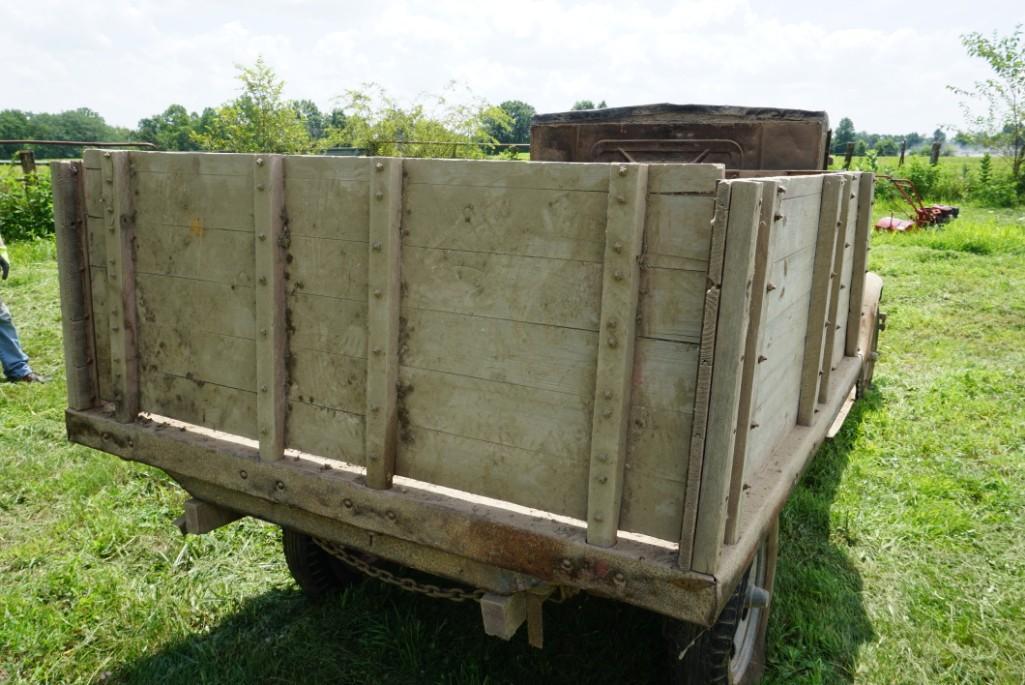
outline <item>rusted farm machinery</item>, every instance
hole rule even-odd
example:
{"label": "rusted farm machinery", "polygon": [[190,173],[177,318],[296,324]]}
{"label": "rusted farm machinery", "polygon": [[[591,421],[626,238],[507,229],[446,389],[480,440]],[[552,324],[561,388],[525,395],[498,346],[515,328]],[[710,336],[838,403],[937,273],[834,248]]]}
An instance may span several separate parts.
{"label": "rusted farm machinery", "polygon": [[943,224],[959,216],[959,208],[954,206],[938,204],[926,205],[913,181],[909,179],[880,175],[876,178],[888,181],[895,187],[902,198],[911,208],[912,212],[909,219],[897,219],[892,214],[879,220],[875,225],[876,230],[882,230],[902,232],[928,226]]}

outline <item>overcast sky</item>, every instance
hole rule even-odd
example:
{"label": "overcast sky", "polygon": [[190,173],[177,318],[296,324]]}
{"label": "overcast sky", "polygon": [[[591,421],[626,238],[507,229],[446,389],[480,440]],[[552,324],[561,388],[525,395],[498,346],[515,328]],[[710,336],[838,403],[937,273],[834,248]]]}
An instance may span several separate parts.
{"label": "overcast sky", "polygon": [[438,92],[454,79],[491,102],[520,98],[543,112],[567,110],[578,99],[606,100],[611,106],[663,102],[792,107],[827,111],[833,123],[849,115],[858,129],[879,132],[924,132],[962,121],[957,98],[946,89],[947,84],[967,85],[986,75],[985,65],[966,56],[957,37],[966,31],[1008,32],[1025,20],[1023,0],[948,2],[905,0],[894,2],[819,0],[810,1],[688,0],[677,2],[461,1],[457,0],[341,2],[322,0],[249,0],[245,2],[182,0],[103,0],[99,2],[48,0],[0,0],[4,58],[0,62],[0,107],[51,112],[84,106],[100,112],[110,123],[134,127],[139,119],[179,102],[194,111],[232,98],[238,89],[235,66],[263,56],[286,82],[286,97],[311,99],[328,109],[345,90],[371,80],[406,102],[425,92]]}

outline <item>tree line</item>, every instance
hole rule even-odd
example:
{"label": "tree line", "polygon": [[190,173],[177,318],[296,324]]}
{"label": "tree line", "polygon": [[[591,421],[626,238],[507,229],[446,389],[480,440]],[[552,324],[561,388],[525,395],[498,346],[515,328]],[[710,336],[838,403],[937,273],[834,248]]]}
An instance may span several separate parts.
{"label": "tree line", "polygon": [[[537,111],[530,104],[514,99],[493,106],[467,93],[455,93],[454,83],[442,95],[423,96],[411,105],[402,105],[373,83],[345,92],[340,105],[324,112],[312,100],[287,100],[283,94],[284,83],[261,58],[254,65],[239,67],[240,95],[224,104],[194,112],[179,104],[171,104],[163,112],[141,119],[135,130],[108,125],[100,114],[85,108],[54,114],[0,110],[0,139],[31,139],[148,142],[165,151],[200,151],[304,153],[346,148],[358,153],[411,156],[478,157],[499,152],[499,144],[529,144],[531,119]],[[80,157],[80,146],[47,146],[36,151],[40,157]],[[0,156],[10,158],[17,150],[34,146],[0,145]],[[604,108],[604,100],[596,106],[591,100],[579,100],[572,109]]]}

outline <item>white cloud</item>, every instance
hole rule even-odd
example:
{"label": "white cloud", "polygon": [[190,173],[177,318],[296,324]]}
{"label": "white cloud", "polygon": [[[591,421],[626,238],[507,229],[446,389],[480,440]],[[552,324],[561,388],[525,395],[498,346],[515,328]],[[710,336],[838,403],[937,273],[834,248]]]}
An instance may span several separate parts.
{"label": "white cloud", "polygon": [[0,106],[45,112],[88,105],[112,122],[129,126],[175,101],[195,110],[227,100],[236,93],[235,65],[263,56],[287,82],[286,94],[328,105],[348,88],[373,80],[402,100],[426,91],[438,91],[454,78],[489,100],[523,99],[543,111],[565,110],[577,99],[605,100],[615,105],[668,101],[826,109],[834,121],[849,115],[860,130],[929,132],[938,125],[961,121],[956,98],[945,89],[946,84],[967,84],[985,74],[983,66],[968,59],[958,43],[959,31],[1009,29],[1024,13],[999,0],[983,0],[938,12],[933,3],[911,0],[904,3],[860,2],[855,6],[814,2],[763,3],[752,0],[691,0],[684,2],[493,2],[385,0],[375,3],[316,0],[253,0],[243,3],[184,0],[107,0],[101,4],[48,0],[0,6],[7,58],[0,72]]}

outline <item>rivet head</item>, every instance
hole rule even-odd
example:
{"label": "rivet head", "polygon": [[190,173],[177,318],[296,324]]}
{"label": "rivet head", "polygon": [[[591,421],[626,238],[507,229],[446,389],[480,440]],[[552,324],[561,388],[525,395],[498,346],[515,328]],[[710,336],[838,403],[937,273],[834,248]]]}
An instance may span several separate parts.
{"label": "rivet head", "polygon": [[282,491],[285,489],[285,485],[282,481],[278,480],[277,482],[276,480],[275,486],[277,490]]}
{"label": "rivet head", "polygon": [[597,478],[597,479],[600,484],[606,484],[608,480],[607,476],[601,476]]}
{"label": "rivet head", "polygon": [[263,166],[264,162],[263,158],[257,158],[256,160],[256,164],[259,166]]}
{"label": "rivet head", "polygon": [[624,176],[628,173],[627,167],[621,165],[618,169],[618,173],[620,176]]}
{"label": "rivet head", "polygon": [[265,241],[266,239],[266,235],[261,233],[260,235],[259,233],[258,239],[261,241]]}
{"label": "rivet head", "polygon": [[618,325],[618,321],[614,318],[610,318],[608,322],[607,323],[607,327],[610,329],[615,330]]}
{"label": "rivet head", "polygon": [[624,274],[622,271],[618,270],[613,273],[613,277],[615,281],[620,281],[624,279]]}
{"label": "rivet head", "polygon": [[384,166],[383,162],[378,161],[375,165],[375,169],[378,171],[383,171],[384,167]]}
{"label": "rivet head", "polygon": [[260,389],[261,393],[265,393],[269,390],[268,389],[266,385],[262,385]]}
{"label": "rivet head", "polygon": [[613,578],[614,582],[618,585],[625,585],[626,579],[623,573],[617,572]]}
{"label": "rivet head", "polygon": [[374,241],[372,245],[372,249],[375,251],[381,251],[382,247],[382,243],[379,241]]}
{"label": "rivet head", "polygon": [[109,158],[111,157],[111,153],[109,152],[105,152],[104,155],[105,158]]}
{"label": "rivet head", "polygon": [[267,335],[267,330],[266,328],[262,328],[261,330],[260,328],[260,335],[264,337],[268,336]]}
{"label": "rivet head", "polygon": [[608,390],[607,389],[604,393],[605,400],[606,399],[612,399],[613,395],[612,391]]}
{"label": "rivet head", "polygon": [[601,453],[596,456],[597,460],[601,463],[607,463],[609,460],[608,454]]}
{"label": "rivet head", "polygon": [[256,189],[259,191],[263,191],[265,188],[264,184],[257,184]]}
{"label": "rivet head", "polygon": [[350,498],[347,498],[343,499],[343,506],[346,508],[352,508],[353,506],[353,502]]}
{"label": "rivet head", "polygon": [[384,195],[383,191],[379,190],[375,192],[375,195],[376,199],[381,200],[384,196]]}
{"label": "rivet head", "polygon": [[380,298],[382,295],[382,291],[379,289],[375,289],[373,292],[373,296],[376,298]]}
{"label": "rivet head", "polygon": [[248,474],[246,470],[239,470],[239,475],[241,479],[246,479],[248,478]]}
{"label": "rivet head", "polygon": [[568,559],[563,559],[561,562],[561,566],[563,570],[568,571],[572,570],[573,566],[572,561]]}
{"label": "rivet head", "polygon": [[607,418],[611,417],[613,413],[611,409],[606,409],[603,413],[603,417]]}
{"label": "rivet head", "polygon": [[784,215],[780,213],[776,213],[774,216],[774,220],[777,221],[784,219]]}
{"label": "rivet head", "polygon": [[626,202],[626,198],[622,195],[617,195],[616,198],[617,202],[621,204],[625,204]]}
{"label": "rivet head", "polygon": [[266,285],[267,283],[267,278],[262,276],[260,277],[259,277],[258,281],[260,285]]}
{"label": "rivet head", "polygon": [[776,289],[776,285],[770,282],[766,284],[766,292],[770,292]]}
{"label": "rivet head", "polygon": [[616,241],[613,245],[613,250],[617,253],[621,253],[623,248],[622,242],[618,241]]}
{"label": "rivet head", "polygon": [[386,517],[390,520],[394,521],[396,519],[396,515],[394,511],[388,510],[386,513]]}
{"label": "rivet head", "polygon": [[379,347],[375,347],[372,351],[374,355],[378,355],[382,354],[382,349]]}
{"label": "rivet head", "polygon": [[378,413],[380,409],[380,407],[376,405],[374,405],[370,407],[371,414],[372,413]]}
{"label": "rivet head", "polygon": [[108,214],[109,213],[113,213],[113,211],[114,211],[112,206],[107,206],[106,210]]}
{"label": "rivet head", "polygon": [[607,343],[608,347],[612,348],[616,348],[618,344],[618,342],[616,338],[611,336],[607,339]]}

